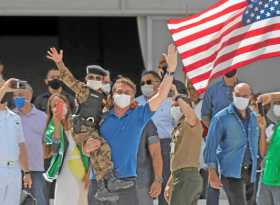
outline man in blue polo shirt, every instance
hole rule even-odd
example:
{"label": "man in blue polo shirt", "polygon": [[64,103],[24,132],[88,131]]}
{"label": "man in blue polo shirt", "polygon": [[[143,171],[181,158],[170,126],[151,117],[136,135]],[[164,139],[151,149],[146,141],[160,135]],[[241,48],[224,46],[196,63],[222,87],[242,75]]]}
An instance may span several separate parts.
{"label": "man in blue polo shirt", "polygon": [[[153,115],[155,111],[159,108],[161,104],[167,97],[173,81],[173,77],[177,64],[177,53],[174,45],[170,45],[168,48],[168,54],[163,54],[168,63],[168,67],[167,72],[160,86],[158,93],[144,105],[136,106],[135,100],[136,88],[135,84],[127,78],[121,78],[117,80],[112,89],[113,99],[114,104],[112,109],[106,116],[101,124],[100,131],[101,135],[106,139],[111,148],[112,156],[112,160],[114,163],[115,172],[117,177],[128,180],[136,177],[137,161],[137,154],[143,129]],[[138,205],[138,204],[135,186],[119,193],[118,205],[132,205],[130,204]],[[91,139],[87,141],[84,147],[84,152],[89,153],[99,148],[100,142],[97,140]],[[94,203],[90,205],[95,205],[99,202]],[[101,202],[98,204],[106,204]]]}

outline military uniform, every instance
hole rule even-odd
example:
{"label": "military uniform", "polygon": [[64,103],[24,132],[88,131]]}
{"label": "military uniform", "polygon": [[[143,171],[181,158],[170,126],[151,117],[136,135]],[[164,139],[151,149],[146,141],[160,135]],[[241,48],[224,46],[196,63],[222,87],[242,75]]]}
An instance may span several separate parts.
{"label": "military uniform", "polygon": [[111,151],[109,146],[104,139],[99,135],[98,130],[98,125],[101,119],[103,113],[102,113],[105,102],[106,95],[93,90],[89,88],[83,83],[75,79],[75,78],[72,74],[66,67],[63,63],[57,65],[59,69],[60,73],[60,77],[63,82],[70,88],[75,92],[77,100],[79,101],[80,105],[76,114],[77,118],[73,117],[73,135],[76,142],[82,144],[86,142],[90,138],[97,139],[101,141],[101,147],[97,150],[92,153],[91,156],[92,167],[93,167],[97,180],[102,179],[109,171],[113,170],[113,164],[111,160]]}
{"label": "military uniform", "polygon": [[21,183],[21,171],[19,163],[19,144],[24,143],[24,137],[23,130],[21,122],[20,117],[8,109],[0,110],[0,134],[1,132],[0,139],[0,205],[16,205],[20,203]]}

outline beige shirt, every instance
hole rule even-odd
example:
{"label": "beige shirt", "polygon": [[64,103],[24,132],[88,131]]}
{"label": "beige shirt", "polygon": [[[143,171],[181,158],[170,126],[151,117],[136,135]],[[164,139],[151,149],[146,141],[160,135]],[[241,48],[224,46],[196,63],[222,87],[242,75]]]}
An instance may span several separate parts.
{"label": "beige shirt", "polygon": [[192,127],[186,122],[183,117],[183,119],[181,119],[177,127],[173,130],[172,134],[171,149],[171,162],[170,166],[172,172],[180,169],[190,167],[195,167],[193,168],[199,167],[199,163],[201,146],[203,129],[203,128],[200,122],[196,126]]}

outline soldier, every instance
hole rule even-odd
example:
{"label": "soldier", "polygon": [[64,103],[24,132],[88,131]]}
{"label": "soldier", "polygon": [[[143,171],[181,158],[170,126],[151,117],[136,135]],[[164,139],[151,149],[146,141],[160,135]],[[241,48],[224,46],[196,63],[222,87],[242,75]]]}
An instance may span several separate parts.
{"label": "soldier", "polygon": [[[129,181],[123,181],[116,178],[113,172],[113,164],[111,160],[111,151],[109,146],[103,138],[98,134],[98,126],[102,116],[102,112],[106,101],[106,96],[102,90],[104,78],[107,74],[105,70],[101,67],[96,65],[88,66],[87,69],[86,84],[83,83],[77,80],[63,63],[63,52],[61,49],[59,54],[55,48],[51,48],[48,52],[47,58],[55,62],[57,67],[60,72],[60,78],[67,86],[75,92],[78,101],[80,105],[77,112],[73,117],[73,132],[77,142],[83,143],[90,138],[97,139],[101,141],[101,147],[97,150],[91,153],[91,160],[93,169],[96,176],[96,179],[99,186],[95,197],[101,201],[114,201],[118,200],[118,195],[112,192],[122,189],[126,189],[132,187],[133,183]],[[106,188],[104,180],[106,181],[107,186]]]}

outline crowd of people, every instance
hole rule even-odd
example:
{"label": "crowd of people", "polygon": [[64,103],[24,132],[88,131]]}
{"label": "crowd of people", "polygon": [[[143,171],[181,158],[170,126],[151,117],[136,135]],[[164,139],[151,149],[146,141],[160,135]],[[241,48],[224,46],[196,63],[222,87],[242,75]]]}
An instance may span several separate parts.
{"label": "crowd of people", "polygon": [[86,66],[85,82],[77,80],[63,62],[63,51],[52,48],[47,51],[47,56],[57,67],[48,71],[45,80],[47,91],[39,96],[33,96],[33,90],[29,83],[30,79],[20,79],[13,78],[5,80],[3,76],[4,65],[0,61],[0,205],[28,204],[22,200],[23,189],[32,196],[37,205],[49,205],[52,198],[54,205],[153,205],[156,198],[159,205],[196,205],[199,199],[206,199],[208,205],[219,205],[219,190],[224,189],[230,205],[280,205],[280,125],[280,93],[255,94],[249,84],[238,80],[236,70],[232,70],[212,84],[203,96],[198,94],[189,81],[186,85],[173,77],[177,67],[177,53],[174,45],[170,45],[161,59],[157,69],[142,72],[140,86],[142,95],[137,96],[136,84],[129,79],[121,76],[113,83],[109,71],[97,65]]}

